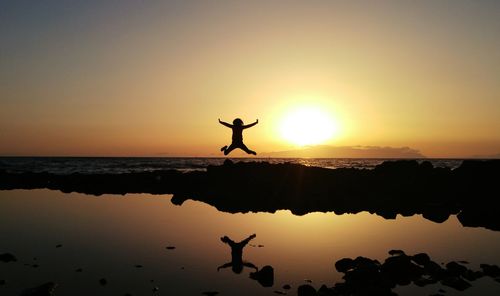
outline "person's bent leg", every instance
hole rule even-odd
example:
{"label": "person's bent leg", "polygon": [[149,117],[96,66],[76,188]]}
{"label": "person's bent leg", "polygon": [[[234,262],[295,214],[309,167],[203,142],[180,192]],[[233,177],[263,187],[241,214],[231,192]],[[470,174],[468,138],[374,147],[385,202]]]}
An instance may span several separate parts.
{"label": "person's bent leg", "polygon": [[243,143],[238,147],[241,149],[247,153],[247,154],[251,154],[256,155],[257,153],[255,151],[251,150],[245,145]]}
{"label": "person's bent leg", "polygon": [[234,145],[232,144],[224,150],[224,155],[228,155],[230,152],[236,148],[238,148]]}

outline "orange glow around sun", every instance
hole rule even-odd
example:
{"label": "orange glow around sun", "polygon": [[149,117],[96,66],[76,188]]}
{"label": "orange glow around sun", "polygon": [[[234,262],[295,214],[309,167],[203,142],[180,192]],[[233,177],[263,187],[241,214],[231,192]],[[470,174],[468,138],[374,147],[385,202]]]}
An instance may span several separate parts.
{"label": "orange glow around sun", "polygon": [[285,114],[280,124],[280,133],[282,138],[291,143],[299,146],[321,144],[334,137],[338,132],[338,124],[330,114],[321,108],[316,106],[304,106],[293,109]]}

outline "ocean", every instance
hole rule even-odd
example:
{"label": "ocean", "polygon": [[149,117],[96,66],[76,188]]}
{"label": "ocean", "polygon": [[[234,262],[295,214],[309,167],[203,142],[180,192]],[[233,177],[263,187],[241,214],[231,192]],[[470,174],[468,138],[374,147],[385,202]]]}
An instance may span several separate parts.
{"label": "ocean", "polygon": [[[125,173],[148,172],[173,169],[182,171],[205,170],[208,165],[222,165],[226,158],[186,157],[0,157],[0,170],[12,173],[33,172],[37,173],[44,172],[63,175],[76,173],[85,174],[120,174]],[[369,159],[347,158],[230,158],[233,162],[244,161],[266,162],[273,163],[293,163],[332,169],[339,168],[348,168],[371,169],[385,161],[394,159]],[[420,162],[425,160],[429,161],[436,167],[448,167],[453,169],[459,166],[463,160],[459,159],[416,159]]]}

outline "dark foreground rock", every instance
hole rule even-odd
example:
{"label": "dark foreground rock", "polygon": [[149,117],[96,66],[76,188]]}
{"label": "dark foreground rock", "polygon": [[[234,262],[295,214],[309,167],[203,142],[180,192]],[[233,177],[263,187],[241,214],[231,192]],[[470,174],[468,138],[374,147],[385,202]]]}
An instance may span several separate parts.
{"label": "dark foreground rock", "polygon": [[16,262],[17,260],[17,259],[13,254],[7,253],[2,253],[4,254],[0,254],[0,261],[3,262],[7,263],[10,262]]}
{"label": "dark foreground rock", "polygon": [[33,288],[32,288],[24,290],[20,295],[23,296],[50,296],[54,295],[54,292],[57,286],[58,285],[52,282],[49,282]]}
{"label": "dark foreground rock", "polygon": [[198,200],[212,205],[221,211],[232,212],[264,211],[271,212],[282,209],[288,209],[297,215],[318,211],[333,211],[338,214],[366,211],[377,214],[385,218],[395,218],[397,214],[408,216],[421,213],[426,219],[437,222],[443,222],[451,215],[458,214],[458,218],[464,226],[476,227],[480,226],[495,230],[500,230],[500,199],[496,198],[498,194],[498,182],[500,175],[500,160],[481,161],[477,160],[465,160],[458,169],[438,168],[426,161],[420,163],[413,160],[385,161],[372,170],[350,168],[328,169],[288,163],[278,164],[271,164],[264,162],[242,162],[234,163],[227,161],[222,166],[209,166],[206,171],[197,171],[184,173],[174,170],[124,174],[109,174],[87,175],[82,174],[60,175],[45,173],[30,173],[12,174],[0,171],[0,189],[25,189],[46,188],[68,192],[77,192],[96,195],[136,193],[173,194],[172,203],[181,204],[188,199]]}
{"label": "dark foreground rock", "polygon": [[250,273],[250,278],[251,278],[257,281],[264,287],[272,287],[274,283],[274,269],[271,265],[266,265],[258,271]]}
{"label": "dark foreground rock", "polygon": [[370,295],[389,296],[398,295],[392,291],[396,286],[402,286],[412,284],[421,287],[438,283],[462,292],[471,287],[473,281],[485,276],[496,277],[500,269],[497,265],[481,264],[482,271],[474,271],[459,263],[453,261],[448,263],[443,267],[430,259],[427,254],[421,253],[410,256],[399,250],[392,250],[389,257],[382,263],[377,260],[361,257],[340,259],[335,264],[336,270],[344,274],[344,282],[337,283],[332,287],[323,286],[317,291],[310,285],[300,286],[297,291],[297,295],[324,296],[339,296],[343,295],[358,296]]}

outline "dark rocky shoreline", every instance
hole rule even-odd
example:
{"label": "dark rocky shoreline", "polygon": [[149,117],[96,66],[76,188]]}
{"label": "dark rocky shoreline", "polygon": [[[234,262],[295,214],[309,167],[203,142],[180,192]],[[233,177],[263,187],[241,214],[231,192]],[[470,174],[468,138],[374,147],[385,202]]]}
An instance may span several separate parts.
{"label": "dark rocky shoreline", "polygon": [[500,200],[498,196],[498,186],[500,178],[500,160],[466,160],[456,169],[434,167],[429,161],[420,162],[412,160],[387,161],[370,170],[350,168],[328,169],[287,163],[279,164],[271,164],[264,162],[242,162],[234,163],[228,160],[222,166],[208,166],[206,171],[181,172],[176,170],[123,174],[106,174],[86,175],[82,174],[60,175],[45,173],[28,173],[12,174],[0,170],[0,190],[45,188],[67,192],[76,192],[95,195],[136,193],[173,194],[172,203],[181,204],[188,199],[205,202],[224,212],[273,212],[286,208],[298,216],[311,212],[357,213],[363,211],[374,213],[388,219],[395,218],[397,214],[408,216],[421,213],[424,218],[440,223],[447,220],[450,215],[457,215],[463,226],[476,227],[484,227],[493,230],[500,230]]}

